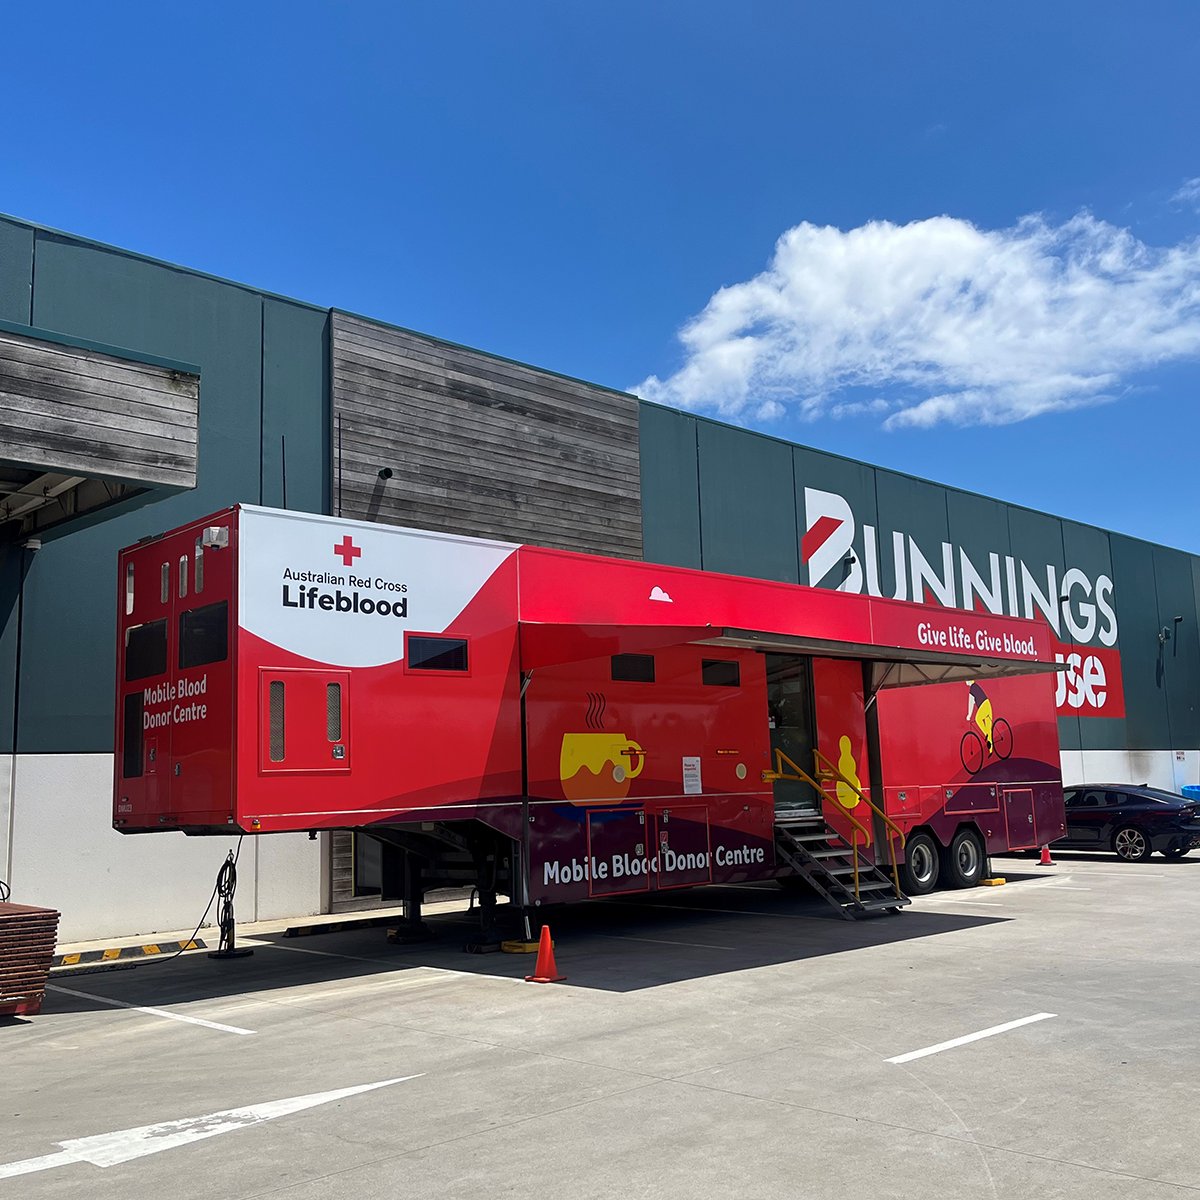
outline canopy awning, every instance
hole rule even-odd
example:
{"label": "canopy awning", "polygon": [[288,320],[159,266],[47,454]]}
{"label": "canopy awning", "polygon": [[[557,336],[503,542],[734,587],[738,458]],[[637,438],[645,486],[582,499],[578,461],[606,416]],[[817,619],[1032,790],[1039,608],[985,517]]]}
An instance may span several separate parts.
{"label": "canopy awning", "polygon": [[937,650],[877,645],[742,629],[679,625],[594,625],[546,622],[520,622],[520,668],[527,672],[541,667],[625,653],[648,653],[664,647],[688,644],[758,650],[786,654],[851,658],[871,663],[871,694],[885,689],[988,678],[1058,672],[1064,664],[1041,658],[985,658],[964,648]]}
{"label": "canopy awning", "polygon": [[872,693],[885,688],[1058,671],[1050,627],[1043,621],[715,573],[642,562],[608,559],[536,547],[519,548],[520,647],[522,670],[621,653],[640,653],[671,645],[696,644],[856,659],[871,663]]}

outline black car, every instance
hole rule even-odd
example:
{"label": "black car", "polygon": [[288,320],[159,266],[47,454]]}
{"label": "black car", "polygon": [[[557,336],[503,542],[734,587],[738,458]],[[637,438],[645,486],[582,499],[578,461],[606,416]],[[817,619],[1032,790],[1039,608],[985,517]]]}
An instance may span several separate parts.
{"label": "black car", "polygon": [[1156,850],[1168,858],[1181,858],[1200,843],[1200,804],[1180,795],[1144,786],[1116,784],[1096,784],[1065,788],[1067,835],[1054,843],[1056,847],[1085,850],[1110,850],[1127,861],[1144,862]]}

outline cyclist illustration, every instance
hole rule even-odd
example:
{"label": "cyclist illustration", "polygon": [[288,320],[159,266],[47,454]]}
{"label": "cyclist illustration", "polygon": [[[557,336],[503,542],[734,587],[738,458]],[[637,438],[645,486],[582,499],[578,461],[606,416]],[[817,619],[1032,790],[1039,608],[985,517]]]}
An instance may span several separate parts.
{"label": "cyclist illustration", "polygon": [[993,752],[993,741],[992,737],[993,717],[992,702],[978,682],[973,680],[968,680],[968,706],[966,718],[969,722],[974,714],[975,723],[983,733],[986,740],[989,754]]}
{"label": "cyclist illustration", "polygon": [[965,769],[971,776],[981,770],[986,760],[993,757],[1003,760],[1008,758],[1012,751],[1013,741],[1011,727],[1003,717],[995,717],[991,699],[981,685],[975,680],[967,680],[968,702],[966,720],[974,723],[980,732],[973,728],[967,730],[963,735],[960,745],[960,757]]}

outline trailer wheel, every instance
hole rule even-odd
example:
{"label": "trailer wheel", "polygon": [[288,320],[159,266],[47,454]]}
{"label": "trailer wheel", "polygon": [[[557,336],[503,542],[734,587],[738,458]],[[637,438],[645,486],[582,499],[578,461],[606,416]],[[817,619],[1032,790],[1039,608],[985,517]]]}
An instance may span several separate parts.
{"label": "trailer wheel", "polygon": [[953,888],[968,888],[977,886],[983,874],[985,858],[982,845],[977,834],[969,829],[960,829],[955,835],[945,854],[944,869],[947,885]]}
{"label": "trailer wheel", "polygon": [[905,845],[905,861],[900,867],[902,887],[906,894],[913,896],[928,894],[936,887],[939,875],[939,857],[937,845],[928,833],[918,832],[909,836]]}

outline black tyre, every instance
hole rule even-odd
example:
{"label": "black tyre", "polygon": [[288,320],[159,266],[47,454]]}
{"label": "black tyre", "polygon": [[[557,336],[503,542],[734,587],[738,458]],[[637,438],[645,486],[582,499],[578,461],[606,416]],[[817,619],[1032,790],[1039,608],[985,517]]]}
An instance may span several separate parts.
{"label": "black tyre", "polygon": [[1177,860],[1181,859],[1187,855],[1191,847],[1184,845],[1175,844],[1170,846],[1162,852],[1165,857],[1172,860]]}
{"label": "black tyre", "polygon": [[1113,849],[1120,858],[1130,862],[1145,862],[1151,857],[1152,849],[1150,841],[1143,831],[1134,826],[1125,826],[1117,830],[1113,838]]}
{"label": "black tyre", "polygon": [[958,830],[943,857],[942,876],[945,885],[955,888],[968,888],[977,886],[983,875],[985,860],[984,848],[978,835],[971,829]]}
{"label": "black tyre", "polygon": [[940,858],[937,845],[928,833],[918,832],[908,837],[905,847],[905,861],[900,867],[901,884],[905,893],[911,896],[923,895],[932,891],[937,885],[940,869]]}

